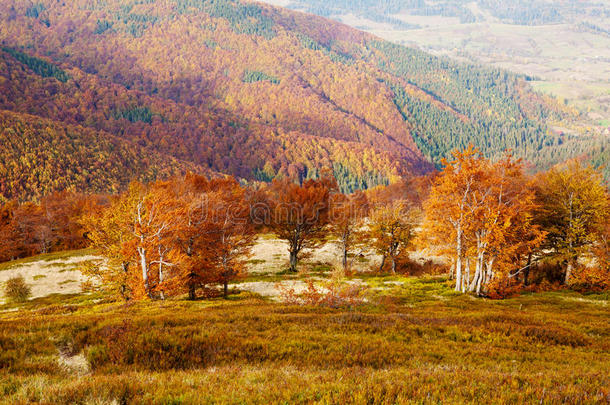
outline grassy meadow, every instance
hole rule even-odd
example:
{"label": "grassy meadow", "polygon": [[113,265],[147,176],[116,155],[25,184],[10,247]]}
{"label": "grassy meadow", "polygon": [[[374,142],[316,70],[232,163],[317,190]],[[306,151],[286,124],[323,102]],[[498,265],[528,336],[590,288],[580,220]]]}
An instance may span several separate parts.
{"label": "grassy meadow", "polygon": [[[494,301],[454,293],[444,277],[351,276],[364,286],[361,303],[336,307],[293,305],[239,290],[239,284],[233,284],[229,299],[210,299],[191,302],[180,299],[158,302],[122,303],[98,293],[46,296],[23,303],[0,305],[0,402],[8,404],[180,404],[203,403],[237,404],[428,403],[606,403],[610,402],[610,324],[608,295],[583,295],[568,291],[524,294],[516,298]],[[318,283],[329,275],[318,271]]]}

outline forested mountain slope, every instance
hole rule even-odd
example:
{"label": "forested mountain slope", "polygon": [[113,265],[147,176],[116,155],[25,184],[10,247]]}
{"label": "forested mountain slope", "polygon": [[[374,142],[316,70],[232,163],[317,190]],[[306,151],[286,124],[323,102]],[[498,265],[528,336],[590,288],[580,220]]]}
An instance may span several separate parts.
{"label": "forested mountain slope", "polygon": [[445,55],[459,60],[476,61],[488,66],[498,67],[530,76],[532,86],[537,90],[557,97],[571,107],[578,109],[581,113],[574,124],[580,132],[603,133],[610,127],[610,79],[610,8],[607,1],[583,0],[369,0],[352,1],[348,0],[326,1],[322,0],[261,0],[266,2],[331,18],[399,44],[417,47],[437,55]]}
{"label": "forested mountain slope", "polygon": [[37,199],[53,191],[70,189],[75,191],[86,190],[93,192],[117,192],[134,179],[150,181],[160,177],[166,177],[190,170],[203,172],[201,168],[188,164],[129,143],[103,132],[79,126],[67,125],[30,115],[0,111],[0,145],[2,145],[0,164],[0,199]]}
{"label": "forested mountain slope", "polygon": [[[473,143],[489,156],[510,148],[519,156],[531,156],[542,149],[567,141],[549,131],[548,122],[558,122],[571,113],[555,101],[532,92],[525,78],[502,71],[461,64],[396,45],[322,18],[255,3],[226,0],[190,0],[26,1],[8,0],[0,3],[0,109],[37,116],[59,127],[86,129],[125,148],[152,151],[148,167],[136,159],[115,159],[123,174],[165,173],[174,158],[181,162],[174,170],[184,170],[188,164],[195,171],[213,170],[251,180],[269,180],[279,175],[300,178],[316,177],[321,167],[332,166],[344,191],[390,182],[399,177],[425,172],[453,149]],[[28,197],[29,190],[22,188],[9,196]],[[82,175],[89,168],[72,165],[70,169]],[[10,185],[16,181],[9,173],[3,181]],[[42,136],[42,129],[33,128],[32,137]],[[76,185],[75,180],[66,180],[61,186]],[[2,147],[2,159],[12,159]],[[9,119],[2,130],[11,129]]]}

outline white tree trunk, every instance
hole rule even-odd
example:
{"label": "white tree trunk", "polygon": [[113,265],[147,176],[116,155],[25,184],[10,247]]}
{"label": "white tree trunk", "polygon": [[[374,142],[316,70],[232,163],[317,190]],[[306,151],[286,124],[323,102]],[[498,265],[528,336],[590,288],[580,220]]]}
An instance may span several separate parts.
{"label": "white tree trunk", "polygon": [[574,260],[570,259],[569,259],[567,264],[566,269],[564,281],[564,284],[568,284],[572,274],[574,266]]}
{"label": "white tree trunk", "polygon": [[470,259],[468,256],[466,259],[465,273],[463,276],[462,284],[461,289],[462,293],[464,293],[467,291],[470,281]]}
{"label": "white tree trunk", "polygon": [[455,275],[456,282],[455,286],[455,291],[461,291],[462,275],[462,233],[461,228],[459,225],[457,229],[456,244],[456,252]]}
{"label": "white tree trunk", "polygon": [[146,250],[144,248],[138,247],[137,249],[140,257],[140,264],[142,272],[143,281],[146,292],[147,293],[149,292],[148,275],[148,266],[146,254]]}

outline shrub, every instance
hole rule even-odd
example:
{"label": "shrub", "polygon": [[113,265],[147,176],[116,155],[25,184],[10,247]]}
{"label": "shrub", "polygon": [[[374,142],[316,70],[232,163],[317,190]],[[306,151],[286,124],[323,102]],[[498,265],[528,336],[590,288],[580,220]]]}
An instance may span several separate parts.
{"label": "shrub", "polygon": [[334,308],[345,307],[349,307],[363,304],[366,300],[364,296],[364,288],[357,284],[343,284],[337,280],[332,280],[321,287],[317,287],[312,280],[305,280],[307,287],[301,294],[297,293],[294,288],[290,288],[279,286],[281,298],[283,302],[293,305],[300,305],[323,306]]}
{"label": "shrub", "polygon": [[13,302],[23,302],[27,301],[31,294],[31,288],[26,283],[22,275],[14,277],[7,280],[4,287],[4,293],[6,298]]}
{"label": "shrub", "polygon": [[610,268],[605,268],[601,266],[591,267],[583,267],[576,268],[570,281],[570,287],[578,291],[585,292],[589,291],[596,292],[610,291]]}
{"label": "shrub", "polygon": [[436,263],[432,260],[413,260],[407,256],[398,259],[396,273],[413,276],[420,276],[425,274],[430,275],[439,275],[448,273],[448,269],[446,265]]}

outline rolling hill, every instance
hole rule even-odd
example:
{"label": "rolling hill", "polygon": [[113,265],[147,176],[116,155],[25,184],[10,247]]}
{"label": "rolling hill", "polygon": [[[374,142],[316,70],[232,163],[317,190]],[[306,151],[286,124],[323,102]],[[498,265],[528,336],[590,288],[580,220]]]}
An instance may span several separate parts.
{"label": "rolling hill", "polygon": [[[427,172],[452,150],[473,143],[490,157],[509,149],[532,162],[546,150],[577,141],[575,136],[555,133],[550,127],[572,117],[574,112],[554,99],[533,92],[525,76],[458,62],[397,45],[323,18],[258,3],[223,0],[7,1],[0,2],[0,105],[3,135],[0,156],[6,165],[0,183],[3,197],[29,199],[51,190],[75,186],[97,191],[111,191],[124,186],[130,177],[150,178],[188,170],[227,173],[246,180],[269,180],[280,175],[302,179],[316,177],[320,168],[332,166],[344,191],[390,183],[398,178]],[[29,181],[22,173],[43,165],[50,174]],[[33,148],[45,151],[25,159],[17,158]],[[28,141],[5,147],[15,135]],[[90,170],[110,163],[111,169]]]}
{"label": "rolling hill", "polygon": [[537,79],[532,83],[535,89],[558,97],[583,112],[582,116],[590,130],[602,131],[610,125],[610,10],[607,3],[594,0],[531,0],[525,1],[503,0],[418,0],[414,1],[394,0],[329,1],[317,0],[263,0],[271,3],[328,17],[379,36],[395,43],[417,47],[431,53],[469,61],[475,61],[528,75]]}

